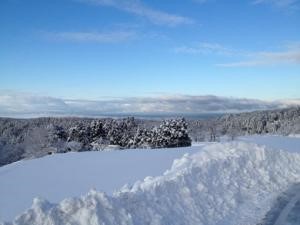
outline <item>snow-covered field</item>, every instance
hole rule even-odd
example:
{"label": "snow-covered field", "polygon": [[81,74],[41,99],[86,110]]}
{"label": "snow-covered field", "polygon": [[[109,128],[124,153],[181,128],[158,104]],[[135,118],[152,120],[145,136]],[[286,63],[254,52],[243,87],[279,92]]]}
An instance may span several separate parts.
{"label": "snow-covered field", "polygon": [[[0,221],[12,221],[14,217],[31,206],[33,198],[37,196],[48,200],[35,199],[31,208],[16,220],[15,224],[103,224],[160,224],[216,224],[220,225],[235,224],[255,224],[261,220],[265,214],[272,206],[274,200],[278,195],[292,184],[300,181],[300,137],[257,136],[240,138],[239,142],[212,144],[198,144],[189,148],[150,150],[137,150],[102,152],[69,153],[49,156],[38,159],[18,162],[0,168]],[[126,182],[131,185],[120,189]],[[75,196],[83,196],[64,200],[62,199]],[[97,190],[83,195],[93,188]],[[259,143],[266,146],[257,145],[249,142]],[[106,194],[98,191],[105,191]]]}
{"label": "snow-covered field", "polygon": [[186,152],[196,152],[198,148],[193,147],[189,148],[152,150],[104,151],[106,152],[74,152],[63,154],[56,154],[33,160],[26,160],[11,164],[0,168],[0,221],[5,220],[12,220],[15,216],[31,206],[34,197],[39,197],[47,199],[52,202],[58,202],[67,197],[73,197],[85,194],[92,188],[111,194],[114,190],[118,189],[127,183],[133,184],[135,181],[140,180],[147,176],[158,176],[171,167],[174,159],[181,158]]}
{"label": "snow-covered field", "polygon": [[256,143],[257,144],[258,144],[267,146],[271,148],[285,150],[291,152],[299,152],[300,154],[300,136],[276,136],[268,135],[262,136],[258,135],[254,135],[252,136],[241,137],[237,139],[241,141]]}

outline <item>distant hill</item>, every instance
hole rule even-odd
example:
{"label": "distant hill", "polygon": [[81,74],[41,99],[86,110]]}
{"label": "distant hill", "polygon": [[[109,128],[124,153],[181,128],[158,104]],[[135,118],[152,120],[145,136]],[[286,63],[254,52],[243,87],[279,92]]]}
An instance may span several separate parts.
{"label": "distant hill", "polygon": [[280,135],[299,134],[300,132],[300,107],[290,108],[277,110],[259,111],[235,114],[227,114],[220,117],[206,120],[189,120],[189,134],[194,141],[214,141],[218,139],[218,137],[226,135],[232,137],[233,140],[235,136],[245,135],[260,134],[276,134]]}
{"label": "distant hill", "polygon": [[113,119],[109,118],[103,119],[77,118],[46,118],[22,119],[0,118],[0,166],[25,158],[33,158],[55,153],[64,153],[70,151],[87,151],[96,150],[101,151],[107,149],[154,148],[165,148],[191,146],[191,141],[187,132],[187,122],[183,119],[173,119],[161,121],[142,120],[131,117],[120,119]]}
{"label": "distant hill", "polygon": [[53,117],[29,119],[0,118],[0,166],[26,158],[33,158],[55,153],[62,153],[70,151],[79,151],[104,150],[113,145],[113,149],[136,148],[155,148],[187,146],[191,145],[191,139],[194,141],[218,141],[221,136],[227,136],[234,140],[236,136],[256,134],[276,134],[281,135],[300,134],[300,107],[277,110],[258,111],[246,113],[221,115],[218,117],[213,116],[199,117],[188,117],[187,120],[183,119],[171,119],[167,120],[149,119],[135,119],[134,117],[120,118],[118,119],[106,118],[97,119],[93,118],[57,118]]}

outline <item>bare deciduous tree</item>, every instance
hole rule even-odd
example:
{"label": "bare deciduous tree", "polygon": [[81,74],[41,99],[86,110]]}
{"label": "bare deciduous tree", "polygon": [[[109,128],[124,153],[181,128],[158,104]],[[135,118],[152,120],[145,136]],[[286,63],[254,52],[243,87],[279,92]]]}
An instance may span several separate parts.
{"label": "bare deciduous tree", "polygon": [[42,156],[48,153],[46,148],[48,147],[47,145],[49,141],[48,140],[48,132],[45,128],[35,127],[27,132],[27,133],[22,144],[25,151],[24,155],[26,156],[30,156],[34,155],[40,157],[38,156]]}
{"label": "bare deciduous tree", "polygon": [[102,137],[98,138],[95,142],[93,142],[92,146],[93,144],[93,149],[97,150],[102,151],[106,149],[110,143],[110,141],[108,139]]}

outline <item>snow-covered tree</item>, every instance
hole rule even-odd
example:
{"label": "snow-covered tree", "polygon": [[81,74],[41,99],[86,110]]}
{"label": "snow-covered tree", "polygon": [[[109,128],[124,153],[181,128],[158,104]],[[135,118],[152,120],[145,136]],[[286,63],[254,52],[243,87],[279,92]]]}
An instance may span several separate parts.
{"label": "snow-covered tree", "polygon": [[184,118],[180,119],[176,119],[166,120],[157,128],[152,129],[152,135],[151,146],[153,147],[160,148],[164,147],[168,148],[171,147],[175,147],[190,146],[191,144],[191,140],[188,135],[187,130],[187,124]]}

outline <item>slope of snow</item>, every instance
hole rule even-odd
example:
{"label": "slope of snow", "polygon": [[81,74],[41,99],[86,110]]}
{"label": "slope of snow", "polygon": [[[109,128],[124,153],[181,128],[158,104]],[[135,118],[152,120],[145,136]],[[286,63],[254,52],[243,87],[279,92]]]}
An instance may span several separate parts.
{"label": "slope of snow", "polygon": [[45,200],[35,199],[31,209],[25,212],[14,221],[14,225],[29,224],[95,224],[148,224],[157,225],[161,224],[184,225],[202,224],[209,225],[252,225],[258,223],[270,208],[276,196],[290,185],[296,182],[300,182],[300,154],[270,150],[266,147],[248,143],[236,142],[210,145],[203,147],[203,150],[190,155],[186,154],[181,158],[174,161],[173,166],[161,176],[155,177],[147,177],[142,181],[138,181],[131,187],[125,187],[112,195],[108,195],[102,192],[91,191],[85,196],[78,198],[66,199],[57,204],[52,204]]}
{"label": "slope of snow", "polygon": [[126,183],[133,183],[147,176],[158,176],[171,167],[174,159],[182,157],[185,153],[200,150],[194,146],[189,148],[146,150],[138,150],[99,152],[74,152],[63,154],[57,154],[37,159],[20,161],[0,168],[0,221],[7,221],[11,220],[16,216],[31,206],[33,198],[38,197],[45,198],[52,202],[59,202],[66,198],[79,196],[85,194],[92,188],[112,194],[114,190],[121,188]]}

